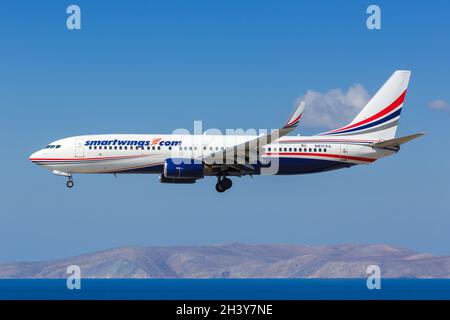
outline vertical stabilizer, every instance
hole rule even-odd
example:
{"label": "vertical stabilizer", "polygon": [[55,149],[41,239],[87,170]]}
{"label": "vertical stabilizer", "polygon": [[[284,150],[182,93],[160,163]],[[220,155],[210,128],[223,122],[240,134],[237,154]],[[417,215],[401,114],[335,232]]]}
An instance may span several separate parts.
{"label": "vertical stabilizer", "polygon": [[383,140],[391,139],[395,138],[398,123],[404,102],[411,72],[406,70],[397,70],[391,76],[372,98],[351,123],[341,128],[329,131],[321,135],[345,136],[362,138],[366,139]]}

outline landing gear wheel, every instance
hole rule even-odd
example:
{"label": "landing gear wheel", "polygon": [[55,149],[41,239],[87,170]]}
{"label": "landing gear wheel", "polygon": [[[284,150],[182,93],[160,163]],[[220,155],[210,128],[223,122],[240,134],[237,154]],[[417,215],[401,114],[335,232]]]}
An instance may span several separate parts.
{"label": "landing gear wheel", "polygon": [[222,193],[227,190],[225,188],[224,189],[221,183],[219,182],[218,182],[215,187],[217,192]]}
{"label": "landing gear wheel", "polygon": [[232,180],[228,178],[224,177],[219,177],[216,186],[216,191],[220,193],[222,193],[227,190],[231,188],[232,184]]}
{"label": "landing gear wheel", "polygon": [[228,178],[223,178],[221,182],[221,184],[225,189],[226,190],[230,189],[232,186],[232,180]]}
{"label": "landing gear wheel", "polygon": [[68,180],[66,184],[66,185],[68,188],[72,188],[74,186],[74,182],[72,180]]}

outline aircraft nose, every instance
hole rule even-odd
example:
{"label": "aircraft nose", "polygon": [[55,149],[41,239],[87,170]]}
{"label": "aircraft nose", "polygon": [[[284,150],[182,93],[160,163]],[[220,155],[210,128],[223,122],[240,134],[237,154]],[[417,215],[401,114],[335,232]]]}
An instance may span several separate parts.
{"label": "aircraft nose", "polygon": [[35,162],[39,160],[38,159],[42,157],[42,150],[38,150],[40,151],[37,151],[33,153],[29,156],[29,160],[34,163],[37,163]]}

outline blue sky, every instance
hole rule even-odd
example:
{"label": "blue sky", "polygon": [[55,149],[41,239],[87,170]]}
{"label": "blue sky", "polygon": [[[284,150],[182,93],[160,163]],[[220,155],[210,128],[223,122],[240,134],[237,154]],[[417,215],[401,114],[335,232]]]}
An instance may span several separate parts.
{"label": "blue sky", "polygon": [[[309,244],[314,245],[345,243],[386,243],[439,254],[450,254],[450,211],[447,204],[450,194],[449,133],[450,113],[426,107],[433,100],[450,101],[448,78],[450,71],[450,28],[448,24],[449,1],[373,1],[382,9],[382,30],[370,31],[366,27],[368,1],[184,1],[15,1],[3,4],[0,13],[0,108],[0,132],[3,137],[0,216],[0,261],[50,259],[125,245],[184,245],[232,242]],[[192,186],[161,185],[154,175],[108,176],[76,176],[76,188],[67,190],[64,180],[30,163],[27,156],[58,138],[82,134],[109,133],[170,133],[177,128],[192,128],[193,120],[202,120],[205,128],[275,128],[285,121],[297,99],[310,90],[325,92],[332,89],[346,90],[358,82],[372,95],[395,69],[411,69],[413,73],[398,133],[402,135],[425,130],[429,135],[405,146],[398,155],[367,166],[308,176],[236,178],[233,189],[222,195],[214,190],[215,178],[207,178]],[[74,2],[82,9],[82,30],[66,30],[66,7]],[[314,134],[325,128],[306,126],[298,131],[303,134]]]}

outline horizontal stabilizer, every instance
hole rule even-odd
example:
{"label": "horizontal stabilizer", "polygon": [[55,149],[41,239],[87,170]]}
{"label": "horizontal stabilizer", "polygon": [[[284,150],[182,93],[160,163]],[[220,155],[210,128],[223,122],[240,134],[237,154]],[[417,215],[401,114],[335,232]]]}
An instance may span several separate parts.
{"label": "horizontal stabilizer", "polygon": [[373,144],[372,147],[376,148],[395,149],[399,148],[401,144],[403,144],[419,137],[424,135],[426,133],[418,133],[414,134],[398,138],[387,140]]}

